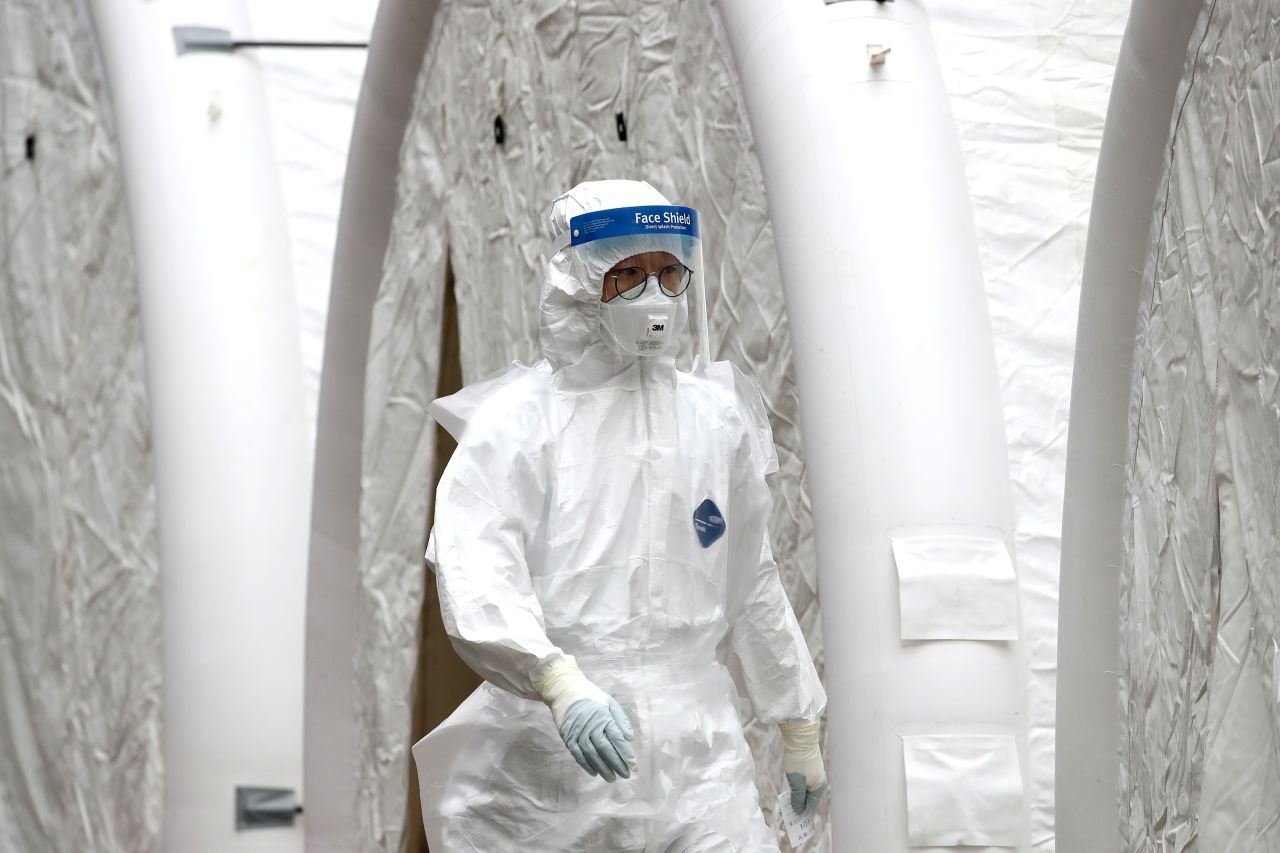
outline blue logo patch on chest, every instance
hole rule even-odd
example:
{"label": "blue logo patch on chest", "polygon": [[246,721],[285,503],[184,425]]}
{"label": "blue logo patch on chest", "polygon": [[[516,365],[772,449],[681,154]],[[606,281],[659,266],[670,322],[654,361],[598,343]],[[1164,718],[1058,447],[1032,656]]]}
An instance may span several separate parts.
{"label": "blue logo patch on chest", "polygon": [[701,546],[705,549],[709,547],[722,536],[726,528],[726,523],[718,507],[709,497],[703,501],[696,509],[693,515],[693,525]]}

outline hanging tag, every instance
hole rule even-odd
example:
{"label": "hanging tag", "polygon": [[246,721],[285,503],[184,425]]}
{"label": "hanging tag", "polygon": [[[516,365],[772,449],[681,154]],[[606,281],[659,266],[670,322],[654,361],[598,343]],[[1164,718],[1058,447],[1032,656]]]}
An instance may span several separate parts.
{"label": "hanging tag", "polygon": [[813,837],[816,831],[813,812],[811,811],[801,816],[797,816],[792,806],[790,790],[784,790],[778,798],[778,808],[783,820],[792,847],[797,848]]}

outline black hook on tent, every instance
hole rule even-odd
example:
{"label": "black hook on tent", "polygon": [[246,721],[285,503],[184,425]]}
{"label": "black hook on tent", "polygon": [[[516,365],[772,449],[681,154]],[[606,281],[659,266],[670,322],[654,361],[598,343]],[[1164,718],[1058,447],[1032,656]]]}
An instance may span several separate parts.
{"label": "black hook on tent", "polygon": [[35,134],[29,134],[25,140],[25,154],[26,160],[33,162],[36,158],[37,140]]}
{"label": "black hook on tent", "polygon": [[494,135],[496,144],[500,146],[504,144],[505,140],[505,125],[501,116],[499,114],[494,121]]}
{"label": "black hook on tent", "polygon": [[617,112],[615,118],[618,137],[620,141],[625,142],[627,141],[627,128],[624,113],[622,112]]}

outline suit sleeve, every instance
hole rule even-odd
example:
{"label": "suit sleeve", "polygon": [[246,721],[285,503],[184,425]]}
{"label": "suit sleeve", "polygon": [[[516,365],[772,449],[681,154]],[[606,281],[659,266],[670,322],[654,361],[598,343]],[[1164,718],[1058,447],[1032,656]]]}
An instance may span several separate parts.
{"label": "suit sleeve", "polygon": [[480,408],[469,422],[437,488],[434,525],[426,558],[434,567],[444,626],[457,653],[475,672],[494,685],[529,699],[540,699],[537,686],[547,672],[560,664],[574,662],[547,638],[542,610],[532,588],[527,554],[541,518],[547,494],[546,455],[548,445],[541,407],[521,398],[520,388],[508,388]]}
{"label": "suit sleeve", "polygon": [[767,723],[796,723],[817,721],[825,708],[826,696],[794,611],[782,585],[770,545],[768,527],[773,502],[765,475],[777,469],[776,454],[762,399],[754,384],[739,374],[738,406],[745,428],[735,455],[734,478],[731,501],[733,516],[728,518],[730,547],[728,598],[729,646],[739,665],[731,668],[741,692],[752,702],[757,716]]}

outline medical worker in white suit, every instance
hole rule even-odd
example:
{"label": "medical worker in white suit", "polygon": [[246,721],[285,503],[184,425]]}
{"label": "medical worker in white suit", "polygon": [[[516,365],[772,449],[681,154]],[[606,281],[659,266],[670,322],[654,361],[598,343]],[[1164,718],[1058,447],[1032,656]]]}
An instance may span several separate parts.
{"label": "medical worker in white suit", "polygon": [[[544,357],[432,403],[431,412],[459,441],[439,484],[427,559],[435,571],[444,624],[459,655],[486,681],[451,717],[414,747],[432,853],[778,853],[777,842],[762,818],[749,750],[732,700],[735,686],[763,721],[781,725],[793,805],[800,811],[816,807],[827,780],[818,746],[825,693],[780,580],[766,533],[772,499],[765,479],[777,463],[763,400],[755,384],[728,363],[709,361],[697,213],[672,204],[645,182],[585,182],[554,201],[550,213],[551,256],[541,293],[540,339]],[[696,298],[700,340],[691,371],[677,370],[676,355]]]}

